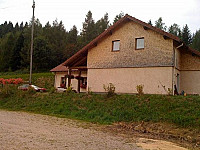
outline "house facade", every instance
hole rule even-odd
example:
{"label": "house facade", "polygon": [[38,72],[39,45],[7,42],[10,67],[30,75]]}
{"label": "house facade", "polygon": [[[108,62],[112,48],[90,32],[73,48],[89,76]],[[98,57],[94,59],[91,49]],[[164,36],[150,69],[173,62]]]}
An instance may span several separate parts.
{"label": "house facade", "polygon": [[55,87],[60,87],[63,82],[63,87],[67,87],[71,86],[79,92],[84,92],[88,90],[95,92],[105,92],[103,85],[107,85],[111,82],[115,87],[117,93],[137,93],[136,88],[137,85],[144,85],[144,94],[166,94],[170,91],[177,93],[184,91],[189,94],[200,94],[200,52],[199,52],[188,47],[177,37],[143,22],[133,17],[127,15],[101,34],[87,45],[66,61],[53,69],[51,71],[55,73]]}

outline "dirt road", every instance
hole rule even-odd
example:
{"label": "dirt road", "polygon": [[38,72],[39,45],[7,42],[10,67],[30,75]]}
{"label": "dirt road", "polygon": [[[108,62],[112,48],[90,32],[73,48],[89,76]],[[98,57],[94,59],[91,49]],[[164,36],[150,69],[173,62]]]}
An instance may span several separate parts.
{"label": "dirt road", "polygon": [[131,138],[127,138],[123,136],[116,135],[99,131],[97,125],[93,125],[91,124],[73,120],[42,115],[28,113],[22,112],[12,112],[8,111],[0,110],[0,150],[29,150],[27,149],[35,150],[73,150],[122,150],[131,150],[154,149],[158,149],[169,150],[167,149],[176,150],[186,150],[169,142],[144,139]]}

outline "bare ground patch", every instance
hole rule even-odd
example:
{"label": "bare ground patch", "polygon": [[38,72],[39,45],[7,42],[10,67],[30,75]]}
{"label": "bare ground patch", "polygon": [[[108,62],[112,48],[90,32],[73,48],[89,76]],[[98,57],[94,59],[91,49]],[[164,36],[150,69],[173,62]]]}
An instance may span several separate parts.
{"label": "bare ground patch", "polygon": [[23,150],[27,149],[36,150],[42,149],[44,150],[49,149],[62,150],[66,149],[73,150],[81,149],[86,150],[112,150],[113,149],[124,150],[159,149],[184,150],[186,149],[181,147],[173,143],[160,140],[156,140],[148,139],[149,137],[142,133],[138,132],[135,134],[126,128],[118,125],[106,126],[98,125],[64,118],[60,118],[49,116],[34,114],[22,112],[13,112],[0,110],[0,145],[1,149],[6,150],[14,149],[19,150]]}

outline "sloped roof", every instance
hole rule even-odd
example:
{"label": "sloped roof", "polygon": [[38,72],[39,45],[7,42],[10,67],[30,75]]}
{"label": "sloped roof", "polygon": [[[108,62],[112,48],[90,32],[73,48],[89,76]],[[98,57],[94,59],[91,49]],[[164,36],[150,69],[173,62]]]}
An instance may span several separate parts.
{"label": "sloped roof", "polygon": [[64,72],[68,71],[68,68],[62,64],[61,64],[56,67],[50,70],[52,72]]}
{"label": "sloped roof", "polygon": [[[86,56],[89,49],[90,49],[96,46],[99,41],[103,39],[106,35],[112,34],[112,31],[117,27],[123,23],[130,21],[132,21],[141,25],[146,29],[149,29],[154,31],[164,36],[164,38],[168,38],[172,39],[177,42],[180,43],[184,43],[181,40],[181,39],[174,35],[164,31],[151,25],[144,22],[135,18],[127,14],[125,16],[118,21],[113,25],[111,26],[106,30],[98,36],[88,44],[84,47],[78,51],[78,52],[68,59],[63,63],[61,64],[64,66],[70,66],[71,63],[74,63],[72,62],[80,57],[85,56]],[[200,56],[200,52],[191,48],[190,48],[185,45],[184,45],[189,51],[199,56]],[[58,69],[59,71],[59,66]]]}

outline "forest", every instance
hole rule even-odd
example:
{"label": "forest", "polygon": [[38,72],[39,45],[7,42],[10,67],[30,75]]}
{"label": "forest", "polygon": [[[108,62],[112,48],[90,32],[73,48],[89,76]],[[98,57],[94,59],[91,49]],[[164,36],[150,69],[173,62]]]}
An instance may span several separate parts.
{"label": "forest", "polygon": [[[92,40],[117,21],[124,16],[124,13],[122,12],[117,15],[111,23],[107,12],[103,17],[96,21],[93,19],[91,11],[88,11],[84,20],[80,34],[75,24],[68,32],[65,28],[62,22],[56,19],[51,25],[48,21],[44,26],[40,23],[39,19],[35,19],[34,26],[34,37],[33,60],[33,69],[35,72],[44,71],[48,71],[61,63],[67,59]],[[27,71],[29,70],[30,53],[31,37],[31,30],[32,22],[24,22],[13,24],[10,20],[9,22],[5,21],[4,23],[0,25],[0,72]],[[185,24],[182,28],[177,24],[175,23],[168,27],[166,26],[161,17],[153,23],[149,19],[148,23],[165,31],[175,35],[179,37],[184,43],[193,48],[200,51],[200,29],[193,33],[192,34],[187,24]]]}

